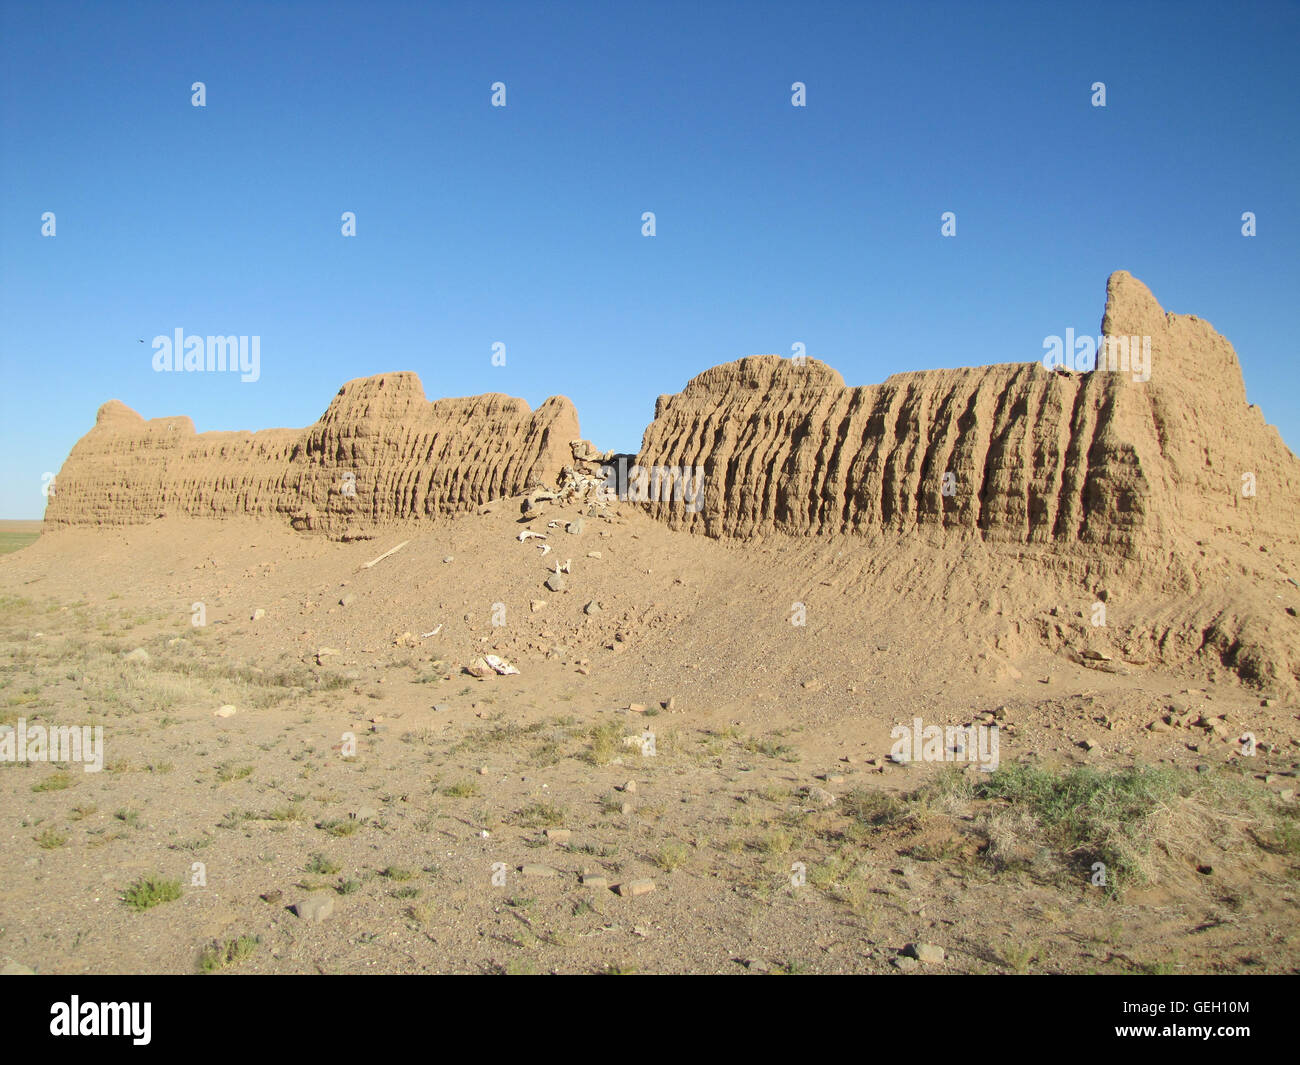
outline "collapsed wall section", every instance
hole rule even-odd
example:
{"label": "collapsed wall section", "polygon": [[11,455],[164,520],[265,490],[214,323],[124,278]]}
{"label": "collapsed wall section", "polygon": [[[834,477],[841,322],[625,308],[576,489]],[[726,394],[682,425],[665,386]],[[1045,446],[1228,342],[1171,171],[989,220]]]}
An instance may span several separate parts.
{"label": "collapsed wall section", "polygon": [[304,430],[196,433],[190,418],[144,419],[116,400],[101,407],[94,428],[77,443],[56,479],[45,520],[57,524],[133,524],[167,516],[221,517],[243,515],[289,518],[298,527],[347,536],[390,521],[459,513],[492,499],[522,492],[537,483],[554,481],[571,457],[570,442],[580,436],[576,410],[565,397],[550,397],[534,412],[523,400],[496,394],[428,402],[415,373],[393,373],[347,382],[318,422]]}

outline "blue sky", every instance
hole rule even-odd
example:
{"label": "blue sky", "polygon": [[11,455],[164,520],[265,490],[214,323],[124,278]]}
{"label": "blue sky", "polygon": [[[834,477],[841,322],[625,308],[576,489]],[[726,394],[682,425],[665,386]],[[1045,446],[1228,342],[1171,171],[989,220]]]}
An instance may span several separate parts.
{"label": "blue sky", "polygon": [[[165,4],[0,3],[0,444],[5,455],[0,518],[39,517],[43,473],[57,470],[105,400],[118,398],[147,417],[189,414],[200,431],[310,425],[345,380],[391,370],[416,370],[429,397],[505,391],[534,405],[558,392],[576,402],[585,436],[604,447],[635,451],[656,399],[717,362],[804,346],[859,385],[905,370],[1039,359],[1045,335],[1098,331],[1108,273],[1124,267],[1146,282],[1166,309],[1208,318],[1242,356],[1248,393],[1295,451],[1300,444],[1300,376],[1293,330],[1300,286],[1300,7],[1294,4],[713,3]],[[175,331],[261,337],[261,379],[153,371],[151,339]],[[942,212],[957,213],[957,237],[940,237]],[[1106,82],[1107,107],[1091,107],[1092,82]],[[807,107],[791,107],[792,82],[807,84]],[[357,237],[340,235],[342,212],[356,212]],[[1241,236],[1242,212],[1256,212],[1258,236]],[[505,82],[507,107],[491,107],[491,84]],[[192,82],[206,83],[206,107],[191,107]],[[642,211],[656,212],[656,236],[641,236]],[[43,212],[56,213],[57,236],[41,236]],[[491,365],[493,343],[506,344],[506,366]]]}

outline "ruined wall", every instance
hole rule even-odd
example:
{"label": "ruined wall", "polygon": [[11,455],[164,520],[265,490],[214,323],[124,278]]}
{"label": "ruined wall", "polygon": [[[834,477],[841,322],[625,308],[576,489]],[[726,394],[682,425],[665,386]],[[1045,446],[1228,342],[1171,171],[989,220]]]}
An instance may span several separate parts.
{"label": "ruined wall", "polygon": [[57,524],[132,524],[175,515],[222,517],[239,513],[291,519],[300,528],[322,529],[333,535],[350,535],[389,521],[463,511],[491,499],[523,492],[535,482],[553,482],[571,457],[570,442],[580,436],[576,411],[568,399],[553,396],[533,412],[525,401],[498,394],[427,401],[416,374],[402,371],[345,383],[320,420],[309,428],[196,434],[189,417],[145,420],[117,400],[101,407],[94,428],[77,443],[56,479],[45,520]]}
{"label": "ruined wall", "polygon": [[[895,374],[879,385],[848,388],[835,370],[811,358],[802,366],[775,355],[751,357],[706,370],[677,395],[660,397],[637,459],[641,467],[702,467],[706,473],[703,502],[694,510],[682,501],[654,501],[650,510],[669,524],[721,536],[744,536],[771,530],[800,534],[925,527],[977,535],[989,541],[1094,545],[1132,556],[1153,549],[1174,534],[1221,528],[1290,535],[1300,496],[1300,463],[1246,399],[1239,365],[1230,344],[1199,318],[1165,314],[1142,283],[1121,271],[1109,279],[1103,333],[1151,337],[1151,380],[1133,372],[1064,373],[1048,371],[1038,362]],[[1258,478],[1256,498],[1241,496],[1242,473],[1249,470]]]}
{"label": "ruined wall", "polygon": [[[1051,373],[1039,361],[895,374],[879,385],[851,388],[825,363],[759,355],[705,370],[676,395],[660,397],[636,461],[643,467],[703,468],[703,499],[651,502],[650,512],[673,526],[738,538],[772,530],[794,534],[917,529],[976,536],[991,543],[1077,545],[1116,557],[1147,558],[1223,531],[1238,539],[1293,537],[1300,515],[1300,463],[1246,398],[1239,362],[1230,344],[1202,319],[1165,313],[1143,283],[1120,271],[1108,280],[1104,333],[1151,338],[1151,379],[1129,372]],[[306,429],[196,435],[189,418],[143,419],[117,401],[106,404],[59,474],[46,517],[52,523],[133,523],[168,515],[266,515],[342,536],[395,520],[463,511],[492,498],[522,493],[538,482],[555,485],[581,432],[571,402],[554,396],[533,412],[524,401],[496,394],[428,402],[414,373],[392,373],[346,383],[319,421]],[[1247,472],[1255,479],[1255,496],[1241,493]]]}

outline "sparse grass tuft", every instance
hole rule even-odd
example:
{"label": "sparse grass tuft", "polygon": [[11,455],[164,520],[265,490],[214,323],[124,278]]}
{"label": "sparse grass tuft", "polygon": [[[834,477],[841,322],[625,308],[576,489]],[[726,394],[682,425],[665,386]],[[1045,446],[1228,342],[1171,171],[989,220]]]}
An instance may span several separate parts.
{"label": "sparse grass tuft", "polygon": [[672,872],[681,867],[687,862],[690,854],[690,848],[685,844],[676,840],[664,843],[653,858],[655,864],[666,872]]}
{"label": "sparse grass tuft", "polygon": [[213,972],[231,965],[237,964],[252,955],[260,944],[260,938],[252,935],[242,935],[225,943],[215,942],[204,948],[199,960],[200,970],[206,973]]}
{"label": "sparse grass tuft", "polygon": [[1110,771],[1084,766],[1061,772],[1016,764],[999,770],[973,786],[972,792],[975,799],[1001,802],[1029,814],[1047,845],[1078,865],[1089,868],[1095,861],[1105,863],[1108,887],[1117,891],[1124,881],[1148,882],[1153,870],[1148,856],[1152,841],[1161,836],[1156,827],[1166,825],[1177,803],[1192,790],[1186,774],[1170,768],[1137,767]]}
{"label": "sparse grass tuft", "polygon": [[224,763],[217,767],[217,781],[223,783],[246,779],[253,771],[253,766],[235,766],[230,763]]}
{"label": "sparse grass tuft", "polygon": [[567,816],[565,809],[550,800],[530,803],[512,815],[509,819],[512,823],[523,827],[536,828],[558,827],[563,824]]}
{"label": "sparse grass tuft", "polygon": [[313,853],[305,868],[308,873],[325,876],[333,875],[341,871],[341,866],[319,853]]}
{"label": "sparse grass tuft", "polygon": [[582,756],[585,761],[597,766],[602,766],[607,764],[624,750],[622,739],[624,731],[622,723],[617,721],[611,721],[595,726],[587,732],[588,746]]}
{"label": "sparse grass tuft", "polygon": [[790,850],[794,842],[794,837],[788,830],[779,827],[771,830],[756,839],[754,843],[755,849],[767,854],[778,855],[786,853]]}
{"label": "sparse grass tuft", "polygon": [[863,825],[871,827],[878,827],[896,822],[907,814],[907,804],[892,794],[858,788],[843,796],[841,800],[842,806],[846,813]]}
{"label": "sparse grass tuft", "polygon": [[136,881],[126,889],[121,897],[122,901],[132,908],[138,910],[145,910],[160,904],[180,899],[182,892],[180,880],[172,880],[159,877],[145,877]]}
{"label": "sparse grass tuft", "polygon": [[740,742],[742,746],[747,752],[762,755],[771,758],[776,758],[789,762],[798,760],[800,756],[793,747],[779,742],[779,732],[769,737],[749,737]]}
{"label": "sparse grass tuft", "polygon": [[1172,767],[1139,766],[1109,769],[1081,765],[1063,769],[1015,763],[988,774],[942,773],[904,797],[859,789],[843,797],[841,808],[863,829],[922,832],[908,853],[921,860],[947,860],[969,852],[969,832],[984,837],[983,857],[996,868],[1030,867],[1039,875],[1052,871],[1054,861],[1078,882],[1088,883],[1096,862],[1105,865],[1105,892],[1116,896],[1129,884],[1148,884],[1159,878],[1187,879],[1207,838],[1222,848],[1250,843],[1283,854],[1300,841],[1294,814],[1237,769],[1200,774]]}

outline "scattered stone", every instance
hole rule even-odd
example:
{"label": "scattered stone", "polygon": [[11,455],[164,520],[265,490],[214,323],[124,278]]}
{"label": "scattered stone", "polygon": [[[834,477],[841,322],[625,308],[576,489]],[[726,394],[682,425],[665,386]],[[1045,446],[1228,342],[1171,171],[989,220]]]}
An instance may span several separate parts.
{"label": "scattered stone", "polygon": [[633,813],[634,807],[629,803],[622,803],[620,810],[621,814],[625,816]]}
{"label": "scattered stone", "polygon": [[924,964],[941,964],[945,961],[946,955],[944,948],[937,945],[921,943],[923,944],[909,944],[905,949],[905,954]]}
{"label": "scattered stone", "polygon": [[550,842],[557,843],[568,843],[571,837],[571,830],[567,829],[551,828],[547,828],[544,833],[546,837]]}
{"label": "scattered stone", "polygon": [[584,524],[581,518],[579,518],[565,525],[566,533],[576,536],[581,535],[584,529]]}
{"label": "scattered stone", "polygon": [[822,690],[824,686],[822,681],[814,678],[802,681],[802,687],[811,692],[818,692]]}
{"label": "scattered stone", "polygon": [[583,886],[595,889],[607,889],[611,886],[607,877],[602,875],[585,874],[581,878],[581,882]]}
{"label": "scattered stone", "polygon": [[567,583],[562,575],[558,574],[552,574],[545,582],[545,587],[553,592],[560,592],[565,591],[567,587]]}
{"label": "scattered stone", "polygon": [[443,558],[442,561],[445,564],[451,564],[454,560],[454,556],[448,555]]}
{"label": "scattered stone", "polygon": [[824,807],[828,807],[836,804],[837,800],[836,796],[823,788],[814,786],[808,789],[807,795],[810,800]]}
{"label": "scattered stone", "polygon": [[744,962],[747,969],[751,972],[762,974],[766,974],[771,972],[771,967],[767,961],[758,958],[754,959],[750,959]]}
{"label": "scattered stone", "polygon": [[530,601],[530,608],[531,612],[538,612],[547,606],[547,601],[538,599],[534,599]]}
{"label": "scattered stone", "polygon": [[547,878],[554,878],[560,876],[559,871],[552,867],[540,864],[529,863],[521,866],[519,870],[522,876],[528,877]]}
{"label": "scattered stone", "polygon": [[263,901],[270,905],[274,905],[280,902],[283,897],[282,891],[278,889],[273,889],[260,896]]}
{"label": "scattered stone", "polygon": [[920,964],[915,958],[904,955],[899,955],[891,959],[891,964],[898,969],[905,972],[915,971],[920,968]]}
{"label": "scattered stone", "polygon": [[533,489],[526,498],[521,508],[525,513],[531,510],[537,509],[537,504],[543,502],[548,502],[557,499],[557,494],[551,490],[538,486]]}
{"label": "scattered stone", "polygon": [[623,785],[622,790],[626,793],[635,793],[637,790],[637,783],[635,779],[629,780]]}
{"label": "scattered stone", "polygon": [[507,660],[492,654],[488,654],[473,659],[465,668],[465,673],[478,678],[485,678],[497,675],[519,675],[519,670]]}
{"label": "scattered stone", "polygon": [[829,784],[843,784],[846,778],[842,775],[836,774],[827,774],[824,779]]}
{"label": "scattered stone", "polygon": [[623,897],[637,897],[655,891],[654,881],[648,878],[641,878],[619,884],[617,888],[618,894]]}
{"label": "scattered stone", "polygon": [[318,665],[323,664],[323,659],[327,657],[337,656],[341,653],[336,649],[328,647],[322,647],[317,650],[315,657]]}
{"label": "scattered stone", "polygon": [[378,817],[378,810],[372,807],[364,806],[349,814],[352,819],[360,821],[368,821]]}
{"label": "scattered stone", "polygon": [[214,712],[214,716],[221,718],[228,718],[233,716],[238,712],[235,706],[227,704],[222,706]]}
{"label": "scattered stone", "polygon": [[500,675],[518,675],[520,671],[510,661],[493,654],[484,655],[485,662],[494,672]]}
{"label": "scattered stone", "polygon": [[1148,730],[1155,732],[1168,732],[1172,731],[1171,726],[1161,719],[1156,719],[1147,726]]}
{"label": "scattered stone", "polygon": [[586,557],[595,559],[599,560],[603,557],[600,551],[591,551],[586,554]]}
{"label": "scattered stone", "polygon": [[140,647],[137,647],[125,655],[125,660],[133,662],[148,663],[150,660],[150,656],[146,650]]}
{"label": "scattered stone", "polygon": [[257,621],[262,619],[267,614],[264,608],[257,608],[251,616],[251,621]]}
{"label": "scattered stone", "polygon": [[485,766],[480,766],[478,770],[478,774],[484,776],[489,775],[490,771],[489,767]]}
{"label": "scattered stone", "polygon": [[635,703],[628,704],[627,710],[634,713],[644,713],[648,708],[647,704]]}
{"label": "scattered stone", "polygon": [[347,607],[351,605],[355,600],[355,595],[352,593],[346,593],[338,601],[340,606]]}
{"label": "scattered stone", "polygon": [[676,702],[675,697],[670,696],[669,698],[662,703],[663,709],[669,712],[675,711],[676,707]]}
{"label": "scattered stone", "polygon": [[319,891],[310,894],[303,900],[296,904],[294,911],[298,917],[311,922],[319,922],[323,921],[333,914],[335,906],[335,896],[333,892]]}
{"label": "scattered stone", "polygon": [[584,613],[590,616],[596,615],[602,612],[602,606],[596,601],[594,600],[587,603],[584,607]]}

